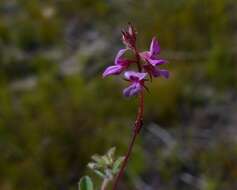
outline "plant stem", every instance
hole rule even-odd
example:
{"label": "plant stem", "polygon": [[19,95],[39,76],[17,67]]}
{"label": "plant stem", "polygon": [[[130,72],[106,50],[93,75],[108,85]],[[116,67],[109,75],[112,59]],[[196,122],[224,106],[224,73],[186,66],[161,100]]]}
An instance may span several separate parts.
{"label": "plant stem", "polygon": [[100,190],[106,190],[106,188],[107,186],[110,181],[110,180],[111,179],[105,178],[102,183],[101,188]]}
{"label": "plant stem", "polygon": [[143,120],[144,104],[144,94],[142,90],[141,93],[139,95],[139,106],[137,115],[136,120],[134,125],[132,137],[130,143],[128,147],[128,150],[125,156],[125,158],[123,162],[119,172],[117,176],[116,177],[115,182],[114,182],[112,190],[116,190],[119,182],[124,173],[126,167],[132,151],[136,138],[138,135],[143,124]]}
{"label": "plant stem", "polygon": [[135,48],[134,52],[136,59],[137,67],[139,72],[143,71],[142,70],[142,68],[140,62],[140,58],[137,48]]}

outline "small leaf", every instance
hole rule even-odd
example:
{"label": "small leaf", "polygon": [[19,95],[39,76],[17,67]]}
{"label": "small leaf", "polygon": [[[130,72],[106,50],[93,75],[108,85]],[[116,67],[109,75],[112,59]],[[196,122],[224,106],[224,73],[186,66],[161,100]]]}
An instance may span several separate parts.
{"label": "small leaf", "polygon": [[88,169],[89,168],[93,170],[97,168],[98,168],[97,164],[93,162],[89,162],[91,163],[88,163],[87,167],[88,165]]}
{"label": "small leaf", "polygon": [[89,176],[85,176],[81,178],[79,182],[79,190],[93,190],[93,183],[90,177]]}
{"label": "small leaf", "polygon": [[93,155],[91,158],[97,163],[97,167],[100,168],[104,167],[105,165],[106,167],[106,162],[102,157],[102,156],[97,155]]}
{"label": "small leaf", "polygon": [[99,155],[96,154],[91,157],[93,161],[94,160],[96,162],[100,162],[101,159]]}
{"label": "small leaf", "polygon": [[105,174],[102,173],[102,172],[98,170],[94,170],[94,171],[96,174],[104,179],[106,177]]}
{"label": "small leaf", "polygon": [[107,155],[111,160],[114,156],[114,152],[115,154],[116,147],[113,147],[109,149],[106,154],[107,154]]}
{"label": "small leaf", "polygon": [[105,164],[105,166],[107,166],[111,164],[110,160],[111,161],[106,155],[105,155],[101,157],[101,160],[104,162],[101,162]]}
{"label": "small leaf", "polygon": [[115,175],[119,170],[120,165],[121,165],[125,158],[126,157],[120,157],[114,162],[112,170]]}

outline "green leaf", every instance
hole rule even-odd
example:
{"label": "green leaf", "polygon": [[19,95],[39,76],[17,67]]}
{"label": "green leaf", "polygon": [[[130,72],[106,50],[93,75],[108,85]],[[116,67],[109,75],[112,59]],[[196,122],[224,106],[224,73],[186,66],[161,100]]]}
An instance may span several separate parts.
{"label": "green leaf", "polygon": [[114,156],[114,152],[115,154],[116,147],[113,147],[109,149],[106,154],[107,154],[107,155],[111,160]]}
{"label": "green leaf", "polygon": [[112,164],[111,163],[109,158],[105,155],[101,157],[102,164],[103,162],[105,166]]}
{"label": "green leaf", "polygon": [[92,161],[93,159],[96,163],[98,168],[102,168],[106,166],[107,162],[107,160],[102,157],[104,156],[94,155],[92,157]]}
{"label": "green leaf", "polygon": [[93,190],[93,183],[90,177],[89,176],[85,176],[81,178],[79,182],[79,190]]}
{"label": "green leaf", "polygon": [[92,169],[93,170],[97,168],[98,168],[98,164],[94,163],[95,162],[91,162],[87,164],[88,168]]}
{"label": "green leaf", "polygon": [[98,155],[96,154],[91,157],[93,161],[94,160],[96,162],[100,162],[101,161],[101,157]]}
{"label": "green leaf", "polygon": [[119,170],[120,166],[125,158],[126,157],[120,157],[114,162],[112,170],[115,175]]}
{"label": "green leaf", "polygon": [[107,177],[105,175],[105,173],[104,175],[101,171],[97,170],[94,170],[95,173],[99,176],[103,178]]}

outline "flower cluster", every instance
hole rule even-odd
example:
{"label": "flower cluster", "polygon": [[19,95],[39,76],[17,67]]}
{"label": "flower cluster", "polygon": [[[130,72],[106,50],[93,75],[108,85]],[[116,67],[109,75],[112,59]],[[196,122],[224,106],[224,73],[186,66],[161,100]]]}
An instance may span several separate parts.
{"label": "flower cluster", "polygon": [[[136,95],[140,93],[143,89],[147,89],[145,82],[150,80],[151,81],[153,77],[160,77],[169,78],[169,72],[164,69],[160,69],[159,66],[167,63],[167,61],[163,59],[159,58],[160,48],[157,38],[153,36],[150,46],[149,51],[139,52],[136,45],[136,36],[137,34],[135,29],[130,23],[127,28],[122,31],[122,40],[126,48],[119,50],[115,58],[114,65],[107,67],[103,74],[103,78],[112,75],[118,75],[124,72],[124,79],[132,84],[123,90],[123,94],[128,97]],[[128,59],[124,56],[127,51],[132,52],[134,59]],[[138,71],[127,70],[131,65],[136,65]]]}

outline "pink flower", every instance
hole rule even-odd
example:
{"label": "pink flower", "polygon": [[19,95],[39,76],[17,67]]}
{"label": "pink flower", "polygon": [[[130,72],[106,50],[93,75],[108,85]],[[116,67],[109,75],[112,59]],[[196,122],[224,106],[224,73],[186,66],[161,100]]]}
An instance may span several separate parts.
{"label": "pink flower", "polygon": [[156,67],[159,65],[166,64],[167,62],[166,60],[162,59],[159,58],[158,55],[160,53],[160,49],[158,41],[156,38],[157,37],[153,37],[150,45],[150,49],[149,51],[145,51],[140,53],[139,54],[142,59],[148,63],[144,65],[143,64],[143,68],[147,71],[150,76],[159,77],[157,76],[162,76],[166,78],[170,77],[169,76],[169,72],[167,70],[163,69],[160,69]]}
{"label": "pink flower", "polygon": [[[149,51],[139,52],[136,46],[136,32],[134,27],[130,24],[128,24],[128,27],[122,31],[122,40],[125,45],[125,49],[120,49],[116,56],[114,61],[114,65],[107,67],[103,73],[103,78],[112,75],[116,75],[120,74],[128,69],[131,64],[137,63],[133,65],[138,68],[137,69],[138,72],[132,71],[128,71],[124,73],[125,80],[129,81],[132,84],[123,90],[123,94],[128,97],[137,95],[145,88],[149,93],[149,89],[145,85],[145,81],[150,81],[146,77],[150,75],[150,80],[151,82],[153,77],[157,77],[161,76],[165,78],[169,78],[169,71],[164,69],[160,69],[158,66],[162,65],[167,63],[167,61],[159,57],[160,47],[157,39],[153,36],[150,46]],[[128,49],[131,53],[133,58],[131,59],[127,59],[123,56]]]}
{"label": "pink flower", "polygon": [[117,75],[121,73],[123,71],[128,68],[128,67],[133,61],[126,59],[122,58],[123,54],[129,49],[120,49],[115,58],[114,65],[112,66],[107,67],[103,73],[103,77],[106,77],[110,75]]}
{"label": "pink flower", "polygon": [[128,71],[124,73],[124,75],[125,79],[131,82],[131,85],[123,90],[123,94],[127,97],[134,96],[136,95],[143,90],[144,86],[145,79],[147,75],[147,73],[144,73],[132,71]]}

